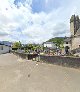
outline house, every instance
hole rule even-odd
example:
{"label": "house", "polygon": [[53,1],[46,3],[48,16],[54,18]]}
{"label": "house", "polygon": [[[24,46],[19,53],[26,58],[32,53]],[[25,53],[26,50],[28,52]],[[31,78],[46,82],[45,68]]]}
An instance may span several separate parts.
{"label": "house", "polygon": [[44,48],[51,49],[56,49],[57,47],[56,48],[56,43],[50,42],[44,42],[43,45]]}
{"label": "house", "polygon": [[0,42],[0,54],[9,53],[10,51],[11,50],[12,50],[10,45],[3,43],[5,42]]}
{"label": "house", "polygon": [[64,40],[64,45],[62,46],[66,47],[64,48],[69,47],[70,51],[71,49],[71,38],[69,37],[65,37]]}
{"label": "house", "polygon": [[71,36],[70,37],[66,37],[64,40],[64,45],[65,49],[67,47],[69,47],[72,52],[74,50],[80,48],[80,20],[78,14],[77,16],[73,15],[72,14],[70,21],[70,30]]}
{"label": "house", "polygon": [[71,38],[71,49],[73,50],[80,47],[80,20],[78,14],[77,16],[73,15],[72,16],[70,20],[70,24]]}

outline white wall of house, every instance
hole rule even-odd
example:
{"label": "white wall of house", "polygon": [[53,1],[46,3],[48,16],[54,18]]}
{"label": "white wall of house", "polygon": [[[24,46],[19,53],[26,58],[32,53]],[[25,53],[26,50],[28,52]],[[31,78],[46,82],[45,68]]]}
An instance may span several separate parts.
{"label": "white wall of house", "polygon": [[45,42],[44,47],[52,47],[52,44],[46,44]]}
{"label": "white wall of house", "polygon": [[67,45],[71,51],[71,42],[70,41],[68,42],[64,42],[63,47],[64,45],[64,49]]}
{"label": "white wall of house", "polygon": [[68,44],[64,43],[64,47],[68,46],[69,47],[71,48],[71,43],[68,42]]}
{"label": "white wall of house", "polygon": [[53,42],[53,44],[48,43],[44,43],[44,47],[52,48],[55,49],[56,47],[56,46]]}
{"label": "white wall of house", "polygon": [[6,53],[10,52],[8,51],[12,49],[8,46],[2,45],[0,45],[0,54]]}

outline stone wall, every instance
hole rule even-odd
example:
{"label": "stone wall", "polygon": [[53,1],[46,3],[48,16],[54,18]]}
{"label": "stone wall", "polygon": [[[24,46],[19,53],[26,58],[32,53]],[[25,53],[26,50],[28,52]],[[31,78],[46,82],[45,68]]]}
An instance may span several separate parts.
{"label": "stone wall", "polygon": [[45,56],[41,55],[40,57],[40,61],[53,64],[59,65],[67,67],[80,68],[80,58],[76,58],[75,56],[75,58],[71,57],[67,57],[55,56]]}
{"label": "stone wall", "polygon": [[80,42],[80,36],[72,38],[72,50],[78,48],[79,48]]}
{"label": "stone wall", "polygon": [[[68,57],[54,56],[50,56],[40,55],[40,56],[37,54],[27,54],[23,53],[11,52],[14,54],[18,56],[23,59],[32,60],[33,60],[34,57],[36,61],[38,61],[46,63],[54,64],[63,66],[67,67],[80,68],[80,58],[74,57],[76,58],[72,57]],[[35,58],[39,57],[38,58],[38,59]]]}
{"label": "stone wall", "polygon": [[33,54],[21,53],[12,51],[13,54],[23,59],[29,60],[33,60],[34,57],[35,59],[35,61],[38,56],[38,54]]}
{"label": "stone wall", "polygon": [[71,22],[70,25],[70,29],[71,35],[74,35],[74,22]]}

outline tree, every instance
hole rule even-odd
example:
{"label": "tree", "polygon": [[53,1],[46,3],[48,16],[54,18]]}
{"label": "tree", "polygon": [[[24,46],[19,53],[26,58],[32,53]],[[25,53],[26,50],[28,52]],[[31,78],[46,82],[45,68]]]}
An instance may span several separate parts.
{"label": "tree", "polygon": [[20,40],[19,42],[15,42],[12,47],[15,48],[21,48],[22,46]]}
{"label": "tree", "polygon": [[59,48],[62,44],[63,46],[64,41],[64,37],[57,37],[53,38],[47,41],[52,42],[56,43],[56,44]]}

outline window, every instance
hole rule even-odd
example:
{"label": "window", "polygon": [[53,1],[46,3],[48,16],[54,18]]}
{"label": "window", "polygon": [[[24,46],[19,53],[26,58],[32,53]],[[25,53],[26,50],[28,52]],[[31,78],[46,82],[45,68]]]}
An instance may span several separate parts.
{"label": "window", "polygon": [[1,50],[3,50],[3,46],[1,46]]}
{"label": "window", "polygon": [[1,44],[0,46],[0,50],[3,50],[3,46]]}
{"label": "window", "polygon": [[65,43],[68,44],[68,42]]}

